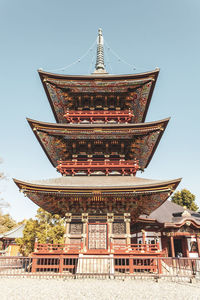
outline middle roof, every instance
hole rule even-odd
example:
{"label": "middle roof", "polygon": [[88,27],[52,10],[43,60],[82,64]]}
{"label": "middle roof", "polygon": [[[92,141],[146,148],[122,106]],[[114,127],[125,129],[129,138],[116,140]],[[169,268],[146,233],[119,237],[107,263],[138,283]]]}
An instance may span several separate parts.
{"label": "middle roof", "polygon": [[[55,168],[58,164],[59,159],[63,161],[74,159],[74,155],[79,158],[93,154],[92,155],[98,159],[100,154],[108,156],[102,156],[102,157],[117,158],[117,156],[122,157],[126,160],[131,160],[136,158],[139,162],[140,169],[143,169],[147,167],[155,151],[169,120],[169,118],[162,120],[153,122],[137,124],[122,124],[102,125],[98,124],[94,125],[90,124],[89,125],[57,124],[41,122],[29,119],[28,122],[46,154]],[[91,150],[95,148],[95,152]]]}

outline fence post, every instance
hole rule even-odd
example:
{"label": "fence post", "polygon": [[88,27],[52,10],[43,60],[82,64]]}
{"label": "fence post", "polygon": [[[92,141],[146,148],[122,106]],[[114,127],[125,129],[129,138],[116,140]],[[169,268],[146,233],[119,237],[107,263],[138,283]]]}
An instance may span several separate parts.
{"label": "fence post", "polygon": [[129,258],[129,272],[132,273],[134,272],[133,263],[133,258]]}
{"label": "fence post", "polygon": [[63,273],[63,257],[61,254],[59,257],[59,273]]}
{"label": "fence post", "polygon": [[37,265],[37,258],[36,257],[32,257],[32,273],[35,273],[37,268],[36,269]]}
{"label": "fence post", "polygon": [[162,265],[161,260],[158,256],[157,258],[157,262],[158,272],[159,276],[162,272]]}

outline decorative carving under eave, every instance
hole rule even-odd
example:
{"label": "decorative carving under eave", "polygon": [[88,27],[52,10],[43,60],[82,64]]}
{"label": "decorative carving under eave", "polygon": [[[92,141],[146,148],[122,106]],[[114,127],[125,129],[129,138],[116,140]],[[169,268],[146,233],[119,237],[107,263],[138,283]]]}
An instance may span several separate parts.
{"label": "decorative carving under eave", "polygon": [[47,79],[44,83],[46,86],[56,119],[61,123],[67,122],[64,116],[67,110],[78,110],[89,109],[93,110],[98,109],[103,109],[107,110],[112,109],[119,109],[124,110],[131,109],[131,110],[135,116],[134,123],[139,123],[143,121],[146,113],[150,95],[153,86],[154,76],[153,76],[145,80],[136,80],[138,81],[130,80],[120,81],[116,80],[107,82],[95,80],[96,81],[70,81]]}

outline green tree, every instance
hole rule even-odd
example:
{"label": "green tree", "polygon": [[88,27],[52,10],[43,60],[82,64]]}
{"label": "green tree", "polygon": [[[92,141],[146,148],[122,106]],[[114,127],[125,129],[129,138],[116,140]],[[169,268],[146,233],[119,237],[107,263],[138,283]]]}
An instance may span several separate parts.
{"label": "green tree", "polygon": [[30,254],[34,249],[34,244],[37,237],[38,243],[42,244],[47,243],[54,243],[52,244],[64,243],[64,231],[65,233],[64,219],[62,218],[58,215],[53,215],[47,212],[41,208],[40,207],[37,211],[36,218],[35,220],[31,219],[27,221],[23,232],[23,238],[20,238],[16,240],[17,243],[20,247],[20,252],[24,255],[26,256]]}
{"label": "green tree", "polygon": [[196,211],[198,210],[198,207],[196,203],[195,202],[195,195],[190,192],[190,191],[186,189],[182,189],[181,191],[178,191],[172,196],[171,201],[181,206],[184,206],[191,210]]}
{"label": "green tree", "polygon": [[3,214],[0,210],[0,234],[1,234],[10,230],[15,226],[16,226],[16,222],[13,220],[9,214]]}

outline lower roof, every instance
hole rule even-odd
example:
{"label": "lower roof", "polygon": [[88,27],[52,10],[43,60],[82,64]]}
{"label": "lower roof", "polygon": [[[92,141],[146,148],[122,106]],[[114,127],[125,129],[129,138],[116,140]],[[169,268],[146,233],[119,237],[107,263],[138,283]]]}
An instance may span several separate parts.
{"label": "lower roof", "polygon": [[90,214],[95,214],[99,211],[103,214],[110,212],[119,213],[130,212],[133,219],[138,218],[142,213],[148,215],[161,205],[173,192],[175,190],[181,179],[178,179],[170,181],[151,180],[129,176],[114,176],[110,177],[106,176],[77,176],[73,177],[69,176],[65,177],[40,181],[24,182],[14,179],[15,182],[20,189],[31,200],[36,204],[51,213],[60,215],[63,217],[67,213],[80,214],[86,212]]}
{"label": "lower roof", "polygon": [[181,178],[173,180],[168,181],[164,181],[151,179],[140,178],[135,176],[68,176],[62,177],[43,180],[37,180],[29,181],[25,182],[14,179],[14,181],[20,189],[23,186],[27,186],[42,187],[50,188],[74,189],[72,188],[79,189],[96,189],[94,188],[102,189],[106,189],[113,188],[111,189],[128,188],[153,188],[171,185],[177,186],[181,180]]}

